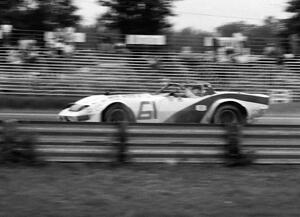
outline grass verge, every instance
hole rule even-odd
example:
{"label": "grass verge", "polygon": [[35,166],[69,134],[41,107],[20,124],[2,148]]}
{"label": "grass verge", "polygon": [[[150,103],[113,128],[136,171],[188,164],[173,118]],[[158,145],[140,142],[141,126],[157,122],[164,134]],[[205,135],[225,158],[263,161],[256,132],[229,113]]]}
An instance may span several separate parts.
{"label": "grass verge", "polygon": [[175,217],[220,216],[224,217],[241,216],[245,217],[270,216],[298,217],[300,212],[300,188],[299,190],[300,166],[252,166],[244,168],[226,168],[220,165],[179,165],[173,166],[161,165],[135,166],[131,165],[119,168],[114,168],[98,164],[94,165],[76,164],[55,164],[41,168],[17,167],[0,167],[0,216],[30,216],[34,217],[46,216],[50,217],[65,216],[80,217],[84,216],[123,217]]}

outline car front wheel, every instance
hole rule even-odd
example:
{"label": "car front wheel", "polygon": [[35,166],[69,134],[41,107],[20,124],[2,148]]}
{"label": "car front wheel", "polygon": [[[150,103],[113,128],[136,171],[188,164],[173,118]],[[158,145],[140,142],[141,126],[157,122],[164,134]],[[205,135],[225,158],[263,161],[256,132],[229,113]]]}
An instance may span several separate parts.
{"label": "car front wheel", "polygon": [[129,113],[123,106],[117,105],[112,105],[105,113],[104,118],[104,122],[111,122],[109,123],[116,122],[132,122],[132,118],[131,118]]}

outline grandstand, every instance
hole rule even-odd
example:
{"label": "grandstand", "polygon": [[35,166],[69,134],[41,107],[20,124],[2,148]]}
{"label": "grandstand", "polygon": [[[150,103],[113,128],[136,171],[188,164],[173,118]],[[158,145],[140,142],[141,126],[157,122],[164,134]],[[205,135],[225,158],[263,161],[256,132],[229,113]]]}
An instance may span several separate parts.
{"label": "grandstand", "polygon": [[280,66],[276,65],[274,59],[266,58],[259,56],[247,63],[216,63],[207,60],[203,54],[199,53],[194,53],[192,58],[183,58],[179,53],[162,51],[154,55],[159,58],[159,66],[153,67],[149,62],[153,57],[153,53],[149,52],[122,53],[110,52],[102,52],[97,50],[87,49],[77,49],[75,53],[71,56],[65,57],[54,57],[47,55],[47,49],[43,48],[39,48],[37,61],[33,63],[12,63],[8,61],[8,52],[10,48],[2,46],[0,49],[0,91],[1,95],[30,95],[45,96],[49,95],[68,96],[84,96],[94,94],[102,94],[109,90],[112,93],[123,93],[154,92],[161,86],[160,81],[165,78],[175,82],[206,81],[212,83],[217,90],[243,91],[253,93],[263,93],[267,94],[271,89],[284,89],[291,90],[296,101],[300,96],[300,81],[299,77],[300,59],[296,58],[286,60],[284,66]]}

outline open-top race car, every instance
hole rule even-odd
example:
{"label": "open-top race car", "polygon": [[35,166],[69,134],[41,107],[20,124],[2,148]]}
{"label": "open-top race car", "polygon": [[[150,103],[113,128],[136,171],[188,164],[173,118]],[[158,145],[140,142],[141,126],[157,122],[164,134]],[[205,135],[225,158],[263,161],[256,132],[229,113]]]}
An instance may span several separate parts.
{"label": "open-top race car", "polygon": [[269,101],[269,97],[261,94],[251,94],[236,92],[223,92],[215,91],[209,83],[180,84],[176,83],[166,83],[157,93],[153,94],[149,93],[137,94],[111,95],[95,95],[84,98],[70,105],[59,113],[60,120],[65,121],[109,122],[115,122],[124,121],[142,123],[213,123],[217,124],[240,123],[249,123],[253,118],[261,116],[268,107]]}

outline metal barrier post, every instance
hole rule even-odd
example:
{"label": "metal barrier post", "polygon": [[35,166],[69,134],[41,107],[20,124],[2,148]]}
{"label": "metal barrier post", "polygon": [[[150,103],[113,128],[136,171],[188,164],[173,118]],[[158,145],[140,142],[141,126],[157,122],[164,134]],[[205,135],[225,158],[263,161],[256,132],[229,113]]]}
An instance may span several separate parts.
{"label": "metal barrier post", "polygon": [[0,163],[23,163],[34,164],[38,163],[38,162],[34,146],[35,140],[35,135],[24,132],[18,129],[18,122],[15,120],[9,120],[2,122],[2,136],[0,144]]}
{"label": "metal barrier post", "polygon": [[123,121],[122,121],[118,123],[118,131],[116,136],[116,140],[117,140],[115,144],[116,146],[116,163],[121,164],[127,163],[128,161],[127,155],[128,147],[127,140],[128,142],[128,136],[127,129],[128,125],[127,122]]}
{"label": "metal barrier post", "polygon": [[249,156],[248,156],[242,151],[240,143],[241,143],[242,135],[241,126],[237,124],[232,123],[232,124],[225,125],[226,134],[225,136],[226,142],[224,148],[224,154],[225,164],[228,166],[234,166],[247,165],[251,163],[252,161]]}

